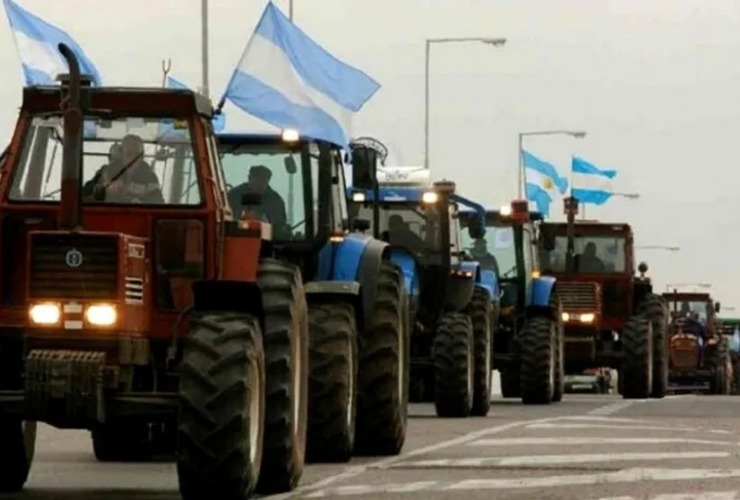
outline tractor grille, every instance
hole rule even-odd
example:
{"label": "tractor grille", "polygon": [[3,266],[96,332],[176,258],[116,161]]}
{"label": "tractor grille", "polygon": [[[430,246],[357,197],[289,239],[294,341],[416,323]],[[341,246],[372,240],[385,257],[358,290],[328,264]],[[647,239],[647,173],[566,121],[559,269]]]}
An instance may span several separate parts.
{"label": "tractor grille", "polygon": [[[33,236],[31,244],[30,280],[30,297],[36,299],[60,299],[71,298],[85,300],[108,300],[115,299],[117,294],[118,252],[118,238],[107,236],[66,234],[40,234]],[[78,260],[68,258],[68,252],[76,250],[83,257]]]}
{"label": "tractor grille", "polygon": [[587,312],[591,312],[599,310],[599,303],[598,288],[596,283],[588,282],[560,282],[557,286],[559,297],[564,310],[570,313]]}
{"label": "tractor grille", "polygon": [[672,367],[681,370],[689,370],[697,368],[698,356],[696,340],[694,336],[680,334],[670,340],[670,354]]}

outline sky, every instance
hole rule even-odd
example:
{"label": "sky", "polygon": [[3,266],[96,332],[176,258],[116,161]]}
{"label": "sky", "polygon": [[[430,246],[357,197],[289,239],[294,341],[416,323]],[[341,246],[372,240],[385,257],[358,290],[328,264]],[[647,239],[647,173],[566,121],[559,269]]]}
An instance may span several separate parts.
{"label": "sky", "polygon": [[[632,224],[636,245],[679,245],[680,252],[637,249],[637,259],[647,261],[656,286],[663,290],[667,283],[712,283],[711,291],[731,315],[740,313],[740,268],[735,260],[740,244],[740,204],[735,133],[740,129],[740,1],[730,0],[294,0],[294,20],[308,34],[342,60],[366,71],[383,86],[354,119],[354,135],[373,135],[388,145],[396,164],[422,165],[424,150],[424,39],[440,37],[507,37],[503,48],[477,43],[437,44],[432,47],[430,78],[430,163],[433,177],[455,180],[461,193],[496,208],[517,197],[517,133],[545,129],[586,130],[587,138],[527,137],[525,149],[568,172],[570,156],[576,154],[600,166],[617,169],[616,190],[641,194],[638,200],[616,198],[601,207],[587,206],[587,217]],[[17,0],[19,4],[71,34],[97,65],[106,85],[161,85],[163,58],[172,60],[172,75],[195,88],[201,79],[200,0],[129,0],[122,2],[91,0]],[[218,101],[265,4],[265,0],[219,0],[210,2],[210,97]],[[0,140],[8,142],[20,103],[23,77],[8,23],[0,23],[0,69],[5,79],[0,91]],[[227,106],[227,131],[271,128]],[[559,200],[553,209],[554,218],[562,218]],[[287,0],[274,2],[287,13]]]}

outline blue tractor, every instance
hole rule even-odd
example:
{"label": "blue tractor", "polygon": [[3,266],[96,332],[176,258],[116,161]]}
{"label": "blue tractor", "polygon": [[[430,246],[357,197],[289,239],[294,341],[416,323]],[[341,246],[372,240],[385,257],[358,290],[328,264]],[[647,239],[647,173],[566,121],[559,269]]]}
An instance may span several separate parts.
{"label": "blue tractor", "polygon": [[[430,183],[429,170],[410,168],[385,169],[372,161],[358,169],[359,161],[353,161],[353,186],[348,192],[351,213],[356,229],[363,231],[371,229],[374,236],[390,243],[391,257],[403,270],[406,288],[411,300],[411,316],[414,322],[411,340],[411,386],[416,400],[434,401],[438,417],[486,416],[489,412],[492,378],[491,347],[498,297],[498,288],[494,272],[482,272],[478,263],[472,260],[462,251],[458,217],[458,204],[475,205],[455,194],[455,183],[448,181]],[[483,230],[482,218],[478,229]]]}
{"label": "blue tractor", "polygon": [[[273,239],[261,250],[299,268],[306,294],[308,313],[307,336],[308,352],[301,369],[308,370],[307,379],[271,387],[266,408],[267,429],[292,421],[283,414],[300,410],[287,404],[299,390],[308,397],[306,413],[295,419],[297,432],[303,435],[290,444],[286,441],[265,444],[265,453],[282,454],[297,472],[304,453],[308,462],[346,462],[354,455],[397,455],[405,442],[407,415],[409,367],[408,299],[401,270],[393,261],[390,244],[350,231],[345,187],[342,149],[335,145],[301,136],[294,131],[284,131],[282,135],[222,134],[218,136],[218,152],[222,165],[223,179],[214,179],[213,189],[226,188],[232,211],[238,214],[247,213],[270,223]],[[267,283],[263,288],[265,308],[289,307],[276,283]],[[283,363],[297,363],[286,358]]]}
{"label": "blue tractor", "polygon": [[524,404],[545,404],[561,401],[564,390],[564,341],[561,306],[556,291],[556,278],[541,275],[537,247],[539,224],[543,217],[539,212],[530,212],[526,201],[516,201],[498,210],[485,210],[485,236],[481,237],[477,228],[479,215],[473,211],[460,212],[460,220],[464,228],[463,235],[464,245],[481,266],[495,272],[499,279],[501,290],[501,311],[494,338],[494,366],[500,373],[502,395],[506,398],[521,398]]}

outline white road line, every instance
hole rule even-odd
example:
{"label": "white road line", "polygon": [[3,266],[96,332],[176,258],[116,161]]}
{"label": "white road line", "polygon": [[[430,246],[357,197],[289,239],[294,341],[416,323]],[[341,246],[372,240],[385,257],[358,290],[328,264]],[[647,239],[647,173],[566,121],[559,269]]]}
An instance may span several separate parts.
{"label": "white road line", "polygon": [[[729,478],[740,478],[740,469],[727,470],[717,469],[650,469],[634,468],[615,472],[558,476],[491,479],[471,479],[454,482],[444,481],[430,481],[422,483],[374,484],[343,486],[318,490],[304,496],[304,498],[321,498],[333,496],[370,495],[399,492],[449,492],[454,491],[532,489],[551,487],[562,487],[629,483],[690,481]],[[705,492],[696,496],[663,497],[655,496],[650,500],[686,500],[693,498],[700,500],[728,500],[733,497],[707,497]]]}
{"label": "white road line", "polygon": [[598,429],[613,429],[663,431],[678,431],[693,432],[702,431],[702,428],[680,427],[667,427],[643,425],[628,425],[630,424],[620,425],[590,423],[541,423],[525,426],[529,429],[587,429],[591,428]]}
{"label": "white road line", "polygon": [[592,444],[596,445],[615,444],[663,444],[676,443],[707,444],[725,446],[738,446],[736,442],[717,441],[696,439],[672,438],[649,438],[645,437],[629,438],[580,437],[572,437],[563,436],[559,437],[537,437],[515,438],[479,439],[464,443],[467,446],[483,447],[484,446],[522,446],[555,445],[587,445]]}
{"label": "white road line", "polygon": [[562,417],[560,420],[567,421],[594,421],[614,423],[641,424],[654,424],[656,420],[635,419],[593,415],[583,415]]}
{"label": "white road line", "polygon": [[[649,500],[737,500],[740,496],[740,491],[715,491],[713,492],[691,493],[677,493],[659,494],[642,498]],[[620,496],[618,497],[605,497],[597,500],[638,500],[638,497],[626,496]]]}
{"label": "white road line", "polygon": [[618,402],[599,408],[593,410],[587,413],[587,415],[592,416],[609,416],[619,412],[637,403],[643,403],[650,400],[627,400]]}
{"label": "white road line", "polygon": [[485,468],[496,466],[502,467],[577,464],[604,462],[644,461],[659,460],[676,460],[708,458],[727,458],[731,456],[731,452],[716,452],[707,451],[703,452],[650,452],[589,454],[541,455],[501,457],[477,457],[458,459],[441,459],[414,461],[406,461],[395,464],[390,467],[397,468]]}
{"label": "white road line", "polygon": [[480,438],[501,433],[533,423],[544,423],[557,420],[561,417],[554,417],[542,419],[518,421],[473,432],[460,437],[434,444],[404,453],[398,456],[373,461],[362,465],[348,466],[341,471],[311,484],[299,487],[293,491],[285,494],[270,496],[271,500],[282,500],[302,496],[311,491],[329,486],[335,483],[351,479],[360,475],[370,470],[387,468],[394,464],[407,459],[457,446],[463,445]]}

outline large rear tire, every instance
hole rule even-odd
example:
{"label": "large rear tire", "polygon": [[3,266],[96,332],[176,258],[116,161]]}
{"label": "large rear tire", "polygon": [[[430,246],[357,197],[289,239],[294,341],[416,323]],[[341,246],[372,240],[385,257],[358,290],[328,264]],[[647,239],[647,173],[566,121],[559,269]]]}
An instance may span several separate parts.
{"label": "large rear tire", "polygon": [[435,407],[437,416],[445,418],[464,418],[470,416],[473,403],[474,393],[474,350],[473,327],[470,318],[462,313],[451,312],[445,314],[440,318],[435,333],[432,353],[435,372]]}
{"label": "large rear tire", "polygon": [[551,403],[554,395],[555,377],[557,361],[556,357],[557,343],[557,325],[555,321],[545,316],[538,315],[528,318],[521,334],[521,396],[523,404],[532,405],[543,405]]}
{"label": "large rear tire", "polygon": [[202,313],[193,315],[190,321],[190,332],[185,341],[180,376],[177,468],[180,492],[184,500],[199,500],[205,498],[248,498],[255,489],[259,473],[263,440],[265,400],[265,375],[264,354],[258,321],[250,315],[239,313]]}
{"label": "large rear tire", "polygon": [[642,315],[635,315],[628,319],[622,331],[623,361],[619,373],[622,386],[622,395],[624,399],[645,399],[650,397],[653,385],[652,377],[653,365],[653,340],[652,325],[648,318]]}
{"label": "large rear tire", "polygon": [[472,322],[473,334],[473,353],[474,357],[473,376],[473,401],[470,415],[484,417],[488,415],[491,405],[492,377],[493,307],[487,292],[482,289],[476,288],[467,312]]}
{"label": "large rear tire", "polygon": [[713,349],[709,360],[709,364],[712,371],[712,378],[710,381],[710,394],[717,395],[725,395],[730,394],[731,388],[731,374],[729,368],[731,362],[727,344],[722,338]]}
{"label": "large rear tire", "polygon": [[304,471],[307,429],[308,391],[308,311],[301,273],[297,266],[274,259],[261,259],[258,271],[258,285],[261,291],[265,316],[263,339],[265,350],[266,384],[265,436],[260,476],[257,491],[264,494],[282,493],[293,490],[297,485]]}
{"label": "large rear tire", "polygon": [[12,493],[22,490],[27,480],[35,452],[36,430],[36,422],[30,422],[4,417],[0,419],[0,493]]}
{"label": "large rear tire", "polygon": [[556,294],[552,299],[552,305],[557,314],[556,329],[556,352],[555,359],[556,363],[554,377],[554,382],[552,402],[561,402],[563,398],[565,390],[565,356],[564,333],[564,328],[562,322],[562,305]]}
{"label": "large rear tire", "polygon": [[357,331],[354,307],[349,303],[338,302],[334,303],[313,304],[309,306],[310,365],[309,388],[309,404],[306,458],[309,463],[337,463],[350,461],[353,452],[355,428],[357,385]]}
{"label": "large rear tire", "polygon": [[658,399],[665,397],[668,388],[669,368],[669,358],[667,313],[665,304],[662,298],[655,294],[649,294],[645,298],[640,308],[640,312],[646,316],[651,324],[653,336],[653,357],[651,398]]}
{"label": "large rear tire", "polygon": [[410,351],[409,346],[410,327],[408,298],[404,288],[401,272],[395,264],[383,260],[378,273],[374,310],[366,312],[372,314],[370,327],[360,333],[358,340],[359,367],[358,376],[358,402],[355,437],[355,454],[369,456],[387,456],[400,454],[406,439],[409,390]]}

